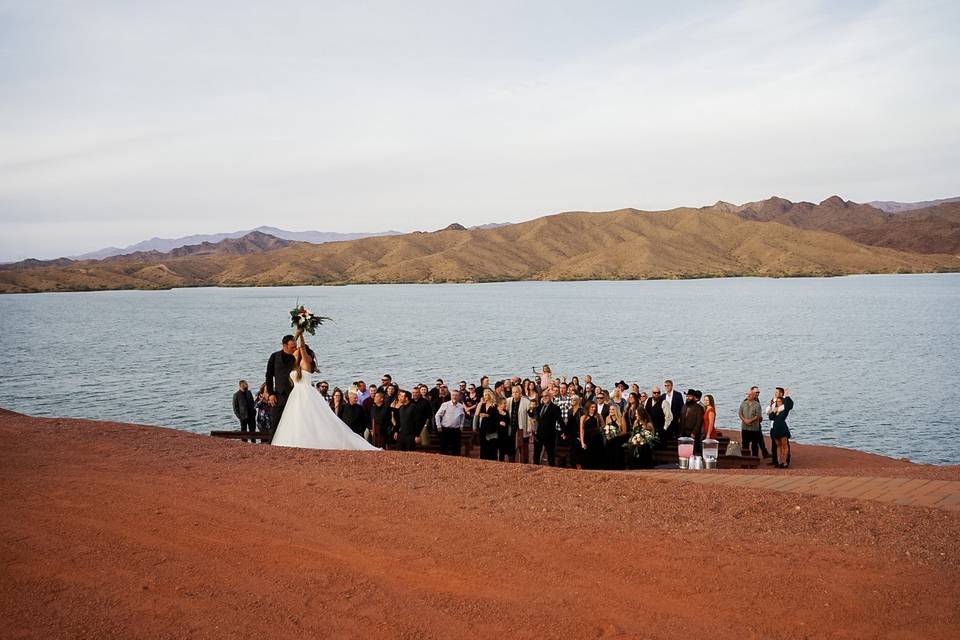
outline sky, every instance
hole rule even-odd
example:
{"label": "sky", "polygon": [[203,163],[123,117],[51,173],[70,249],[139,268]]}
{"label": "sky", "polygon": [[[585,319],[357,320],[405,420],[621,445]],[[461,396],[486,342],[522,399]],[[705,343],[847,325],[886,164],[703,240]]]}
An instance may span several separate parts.
{"label": "sky", "polygon": [[204,1],[0,0],[0,261],[63,256],[160,237],[231,231],[269,225],[288,229],[351,232],[434,230],[456,221],[466,225],[525,220],[566,210],[656,209],[759,200],[773,195],[817,202],[836,193],[847,199],[918,201],[960,195],[960,2],[769,1],[765,2],[528,1],[524,2]]}

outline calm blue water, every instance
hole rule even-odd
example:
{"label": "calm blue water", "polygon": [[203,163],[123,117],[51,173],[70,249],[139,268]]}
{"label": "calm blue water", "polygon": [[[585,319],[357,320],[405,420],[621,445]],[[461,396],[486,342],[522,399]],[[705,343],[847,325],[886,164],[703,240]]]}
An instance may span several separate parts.
{"label": "calm blue water", "polygon": [[737,404],[750,384],[760,385],[764,403],[777,385],[791,388],[796,405],[790,421],[795,438],[803,442],[839,445],[932,463],[960,463],[960,408],[956,396],[960,374],[960,274],[847,277],[827,279],[727,279],[671,281],[403,285],[65,293],[0,296],[0,405],[35,415],[83,417],[162,425],[198,432],[234,427],[230,399],[239,378],[262,383],[267,358],[288,330],[287,313],[297,299],[337,321],[322,328],[311,343],[320,356],[323,377],[342,386],[357,378],[372,380],[389,371],[398,382],[476,380],[485,372],[495,379],[550,363],[555,374],[590,374],[605,387],[622,378],[648,388],[670,376],[681,391],[692,386],[716,397],[720,427],[736,424]]}

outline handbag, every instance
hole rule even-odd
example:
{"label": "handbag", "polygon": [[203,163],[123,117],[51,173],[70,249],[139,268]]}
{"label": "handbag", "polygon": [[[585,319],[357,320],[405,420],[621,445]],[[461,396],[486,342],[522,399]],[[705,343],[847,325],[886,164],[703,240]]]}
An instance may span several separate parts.
{"label": "handbag", "polygon": [[727,446],[725,456],[742,456],[742,453],[740,443],[735,441],[730,441]]}

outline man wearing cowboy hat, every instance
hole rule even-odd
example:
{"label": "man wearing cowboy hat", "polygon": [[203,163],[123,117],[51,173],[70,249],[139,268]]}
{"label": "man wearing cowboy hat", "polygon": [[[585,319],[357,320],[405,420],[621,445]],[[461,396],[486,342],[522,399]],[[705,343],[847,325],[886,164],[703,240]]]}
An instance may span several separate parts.
{"label": "man wearing cowboy hat", "polygon": [[679,430],[679,436],[693,437],[695,441],[694,446],[694,453],[700,455],[703,426],[704,409],[698,400],[699,391],[692,389],[688,389],[686,396],[686,400],[681,412]]}

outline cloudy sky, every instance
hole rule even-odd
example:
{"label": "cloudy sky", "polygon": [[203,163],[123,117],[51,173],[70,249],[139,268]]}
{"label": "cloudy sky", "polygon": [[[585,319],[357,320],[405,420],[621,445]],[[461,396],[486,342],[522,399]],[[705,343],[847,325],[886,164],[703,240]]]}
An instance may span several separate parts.
{"label": "cloudy sky", "polygon": [[496,221],[518,221],[564,210],[653,209],[759,199],[774,195],[815,202],[835,193],[857,201],[884,199],[911,201],[960,195],[960,7],[956,1],[932,2],[648,2],[632,1],[415,2],[102,1],[0,0],[0,260],[71,255],[109,245],[123,246],[147,238],[236,230],[266,224],[297,230],[350,231],[436,229],[456,220],[467,225]]}

